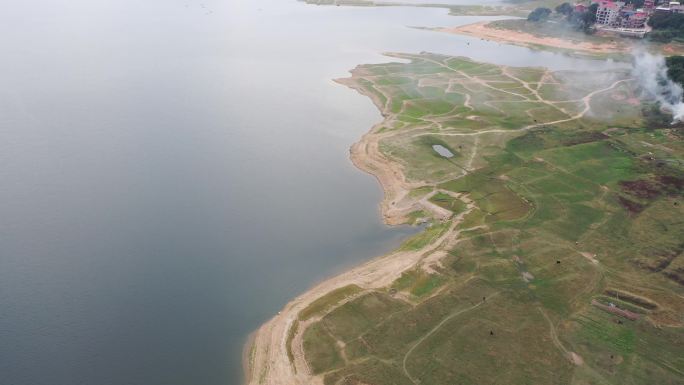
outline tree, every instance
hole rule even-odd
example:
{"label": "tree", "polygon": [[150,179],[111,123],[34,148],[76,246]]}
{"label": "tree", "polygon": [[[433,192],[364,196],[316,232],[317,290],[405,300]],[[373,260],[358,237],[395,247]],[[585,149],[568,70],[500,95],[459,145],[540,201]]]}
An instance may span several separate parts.
{"label": "tree", "polygon": [[671,30],[684,29],[684,14],[664,12],[655,12],[651,17],[648,23],[653,29],[666,30]]}
{"label": "tree", "polygon": [[582,18],[582,27],[585,33],[590,34],[594,32],[592,28],[596,21],[596,15],[598,8],[598,4],[593,2],[587,11],[583,13]]}
{"label": "tree", "polygon": [[565,2],[555,7],[555,11],[560,14],[562,14],[566,16],[570,16],[573,12],[574,8],[570,3],[566,2]]}
{"label": "tree", "polygon": [[665,13],[655,12],[650,18],[648,24],[654,29],[647,35],[650,40],[662,42],[668,42],[674,39],[677,40],[684,40],[684,14],[674,13]]}
{"label": "tree", "polygon": [[585,14],[586,16],[586,20],[584,20],[590,23],[588,24],[594,24],[596,21],[596,14],[598,10],[598,4],[596,3],[592,3]]}
{"label": "tree", "polygon": [[593,28],[592,28],[596,20],[596,11],[598,6],[597,4],[593,4],[583,12],[574,10],[567,17],[567,22],[573,26],[576,30],[583,31],[587,34],[590,34],[594,32]]}
{"label": "tree", "polygon": [[569,23],[577,29],[581,31],[584,27],[585,12],[581,12],[573,11],[567,18],[568,23]]}
{"label": "tree", "polygon": [[540,7],[538,8],[537,8],[528,15],[527,20],[529,21],[536,22],[545,21],[552,12],[549,8]]}
{"label": "tree", "polygon": [[667,71],[668,77],[679,84],[684,87],[684,56],[671,56],[666,58]]}

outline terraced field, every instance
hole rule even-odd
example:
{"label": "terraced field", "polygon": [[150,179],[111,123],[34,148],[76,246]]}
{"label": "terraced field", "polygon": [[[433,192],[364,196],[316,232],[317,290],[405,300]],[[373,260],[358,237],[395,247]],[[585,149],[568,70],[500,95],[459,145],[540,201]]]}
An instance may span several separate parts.
{"label": "terraced field", "polygon": [[[318,299],[300,313],[286,342],[293,372],[312,376],[310,383],[339,384],[620,384],[684,384],[684,184],[684,131],[655,120],[651,109],[647,120],[627,72],[594,73],[552,72],[539,68],[513,68],[474,62],[468,59],[427,54],[392,54],[403,62],[357,66],[352,77],[338,81],[370,97],[385,116],[355,151],[369,159],[366,169],[378,174],[384,161],[398,181],[395,186],[385,183],[384,212],[390,222],[424,223],[426,231],[407,241],[398,253],[418,255],[391,284],[361,284],[344,288]],[[444,158],[433,149],[438,144],[455,156]]]}

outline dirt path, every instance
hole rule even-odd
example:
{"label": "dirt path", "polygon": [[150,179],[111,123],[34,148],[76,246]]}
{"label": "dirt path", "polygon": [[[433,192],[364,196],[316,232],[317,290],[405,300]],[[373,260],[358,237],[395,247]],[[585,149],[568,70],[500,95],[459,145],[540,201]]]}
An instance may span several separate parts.
{"label": "dirt path", "polygon": [[[451,314],[445,318],[438,324],[434,328],[429,331],[422,337],[408,350],[403,359],[402,364],[404,374],[415,384],[417,385],[419,382],[411,376],[406,367],[407,361],[410,355],[415,349],[417,347],[428,338],[442,327],[446,323],[455,317],[462,314],[470,311],[480,306],[486,302],[481,302],[468,308],[457,311]],[[492,298],[499,294],[498,292],[488,297]]]}
{"label": "dirt path", "polygon": [[553,343],[563,354],[569,361],[578,366],[583,365],[584,362],[581,356],[574,352],[567,350],[561,342],[557,334],[556,327],[548,316],[541,307],[537,308],[546,320],[549,325],[550,329],[550,335]]}
{"label": "dirt path", "polygon": [[459,132],[434,132],[436,133],[429,132],[417,133],[412,136],[416,137],[429,135],[436,136],[477,136],[485,134],[498,133],[514,133],[527,130],[538,127],[563,123],[583,118],[591,109],[591,100],[596,95],[613,89],[622,83],[631,81],[634,79],[623,79],[617,81],[605,88],[593,91],[580,99],[585,105],[583,110],[567,118],[549,122],[542,122],[533,124],[517,129],[491,129],[479,131],[463,133]]}
{"label": "dirt path", "polygon": [[506,76],[522,84],[522,86],[533,94],[539,102],[543,103],[557,110],[566,115],[571,116],[565,110],[555,105],[554,103],[543,98],[539,92],[539,88],[544,84],[544,80],[548,75],[548,71],[544,73],[543,77],[538,83],[537,87],[531,87],[530,83],[523,80],[513,75],[510,71],[510,67],[502,67],[502,73]]}

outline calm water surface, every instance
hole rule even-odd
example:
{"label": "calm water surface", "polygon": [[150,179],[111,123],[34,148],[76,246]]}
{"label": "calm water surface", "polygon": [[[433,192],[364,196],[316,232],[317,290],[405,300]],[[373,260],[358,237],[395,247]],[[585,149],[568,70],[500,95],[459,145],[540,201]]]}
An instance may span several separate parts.
{"label": "calm water surface", "polygon": [[441,156],[446,158],[450,158],[454,156],[454,155],[450,150],[445,147],[441,145],[433,145],[432,147],[435,152]]}
{"label": "calm water surface", "polygon": [[433,51],[516,65],[546,65],[555,68],[611,67],[611,63],[598,64],[469,38],[412,29],[405,26],[443,26],[469,23],[483,18],[449,17],[440,9],[315,7],[287,0],[134,1],[39,0],[4,4],[0,19],[0,366],[2,385],[212,385],[240,383],[240,351],[245,337],[293,297],[322,278],[388,250],[414,230],[383,227],[376,209],[382,194],[373,178],[354,169],[347,158],[348,147],[381,117],[367,99],[330,81],[360,63],[388,61],[381,51]]}

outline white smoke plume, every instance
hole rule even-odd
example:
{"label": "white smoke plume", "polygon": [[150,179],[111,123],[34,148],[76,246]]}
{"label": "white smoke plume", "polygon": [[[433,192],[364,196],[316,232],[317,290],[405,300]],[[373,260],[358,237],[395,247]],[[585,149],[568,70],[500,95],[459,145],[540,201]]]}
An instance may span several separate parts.
{"label": "white smoke plume", "polygon": [[667,75],[667,68],[664,57],[660,55],[653,55],[643,51],[634,53],[633,69],[632,70],[633,75],[638,81],[643,90],[651,97],[655,98],[662,108],[673,114],[673,124],[679,122],[684,122],[684,105],[682,98],[684,92],[681,86],[670,79]]}

